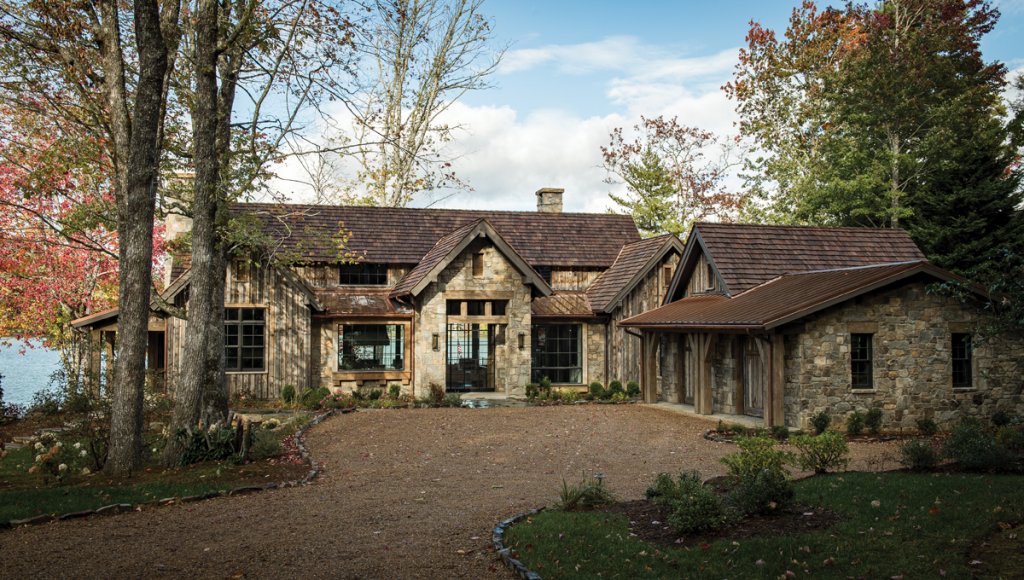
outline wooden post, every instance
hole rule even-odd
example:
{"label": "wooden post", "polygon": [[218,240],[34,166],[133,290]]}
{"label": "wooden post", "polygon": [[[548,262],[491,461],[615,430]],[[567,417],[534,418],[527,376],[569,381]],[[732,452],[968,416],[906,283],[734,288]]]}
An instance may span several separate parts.
{"label": "wooden post", "polygon": [[784,337],[780,334],[774,334],[771,338],[771,365],[769,379],[769,389],[771,401],[772,417],[771,426],[780,425],[785,425],[785,409],[784,405],[785,379]]}

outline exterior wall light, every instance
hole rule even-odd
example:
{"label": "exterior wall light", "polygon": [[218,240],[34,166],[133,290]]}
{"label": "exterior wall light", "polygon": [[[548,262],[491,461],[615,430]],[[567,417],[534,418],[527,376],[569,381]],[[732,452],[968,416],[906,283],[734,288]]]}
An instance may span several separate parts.
{"label": "exterior wall light", "polygon": [[519,333],[518,334],[518,346],[519,350],[524,350],[525,348],[525,333],[521,332]]}
{"label": "exterior wall light", "polygon": [[439,333],[432,333],[432,351],[440,351],[440,337]]}

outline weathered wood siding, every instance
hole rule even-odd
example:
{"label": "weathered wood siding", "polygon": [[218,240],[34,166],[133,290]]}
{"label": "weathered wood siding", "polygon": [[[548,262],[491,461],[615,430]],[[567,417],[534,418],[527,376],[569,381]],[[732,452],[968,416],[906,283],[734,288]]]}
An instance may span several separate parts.
{"label": "weathered wood siding", "polygon": [[[324,288],[341,287],[339,264],[312,264],[292,266],[291,270],[297,274],[312,288]],[[394,287],[411,268],[411,266],[401,265],[388,265],[388,287]]]}
{"label": "weathered wood siding", "polygon": [[[680,258],[679,254],[671,252],[658,263],[645,277],[623,300],[619,307],[615,311],[612,318],[611,344],[609,350],[609,380],[618,379],[624,383],[631,380],[639,381],[640,377],[642,359],[640,338],[627,332],[617,324],[625,319],[658,307],[665,296],[672,276]],[[656,376],[661,376],[659,360]]]}
{"label": "weathered wood siding", "polygon": [[709,278],[708,271],[708,263],[705,255],[700,253],[693,271],[685,286],[686,287],[685,296],[691,296],[697,294],[703,294],[712,291],[718,291],[721,289],[717,274]]}
{"label": "weathered wood siding", "polygon": [[[228,268],[225,291],[225,307],[265,307],[265,338],[264,371],[228,372],[227,381],[231,393],[246,393],[259,398],[277,398],[285,385],[293,385],[298,391],[312,384],[311,359],[312,345],[311,316],[308,300],[304,293],[282,277],[275,268],[265,265],[261,267],[251,266],[247,276],[243,270],[233,265]],[[167,332],[167,368],[171,386],[175,383],[187,324],[183,319],[168,319]]]}
{"label": "weathered wood siding", "polygon": [[593,269],[576,268],[568,269],[552,270],[551,281],[551,286],[554,291],[586,291],[601,274],[605,270],[601,269]]}

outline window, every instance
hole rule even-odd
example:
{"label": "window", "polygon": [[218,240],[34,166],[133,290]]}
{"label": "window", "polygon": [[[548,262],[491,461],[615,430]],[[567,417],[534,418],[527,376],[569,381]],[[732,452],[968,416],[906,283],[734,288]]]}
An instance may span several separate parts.
{"label": "window", "polygon": [[673,274],[672,267],[667,265],[662,268],[663,276],[664,294],[667,295],[671,285],[672,281]]}
{"label": "window", "polygon": [[970,388],[973,386],[972,379],[972,354],[971,335],[964,333],[953,333],[951,342],[952,358],[952,382],[953,388]]}
{"label": "window", "polygon": [[873,373],[872,334],[851,334],[851,378],[852,388],[857,389],[873,389]]}
{"label": "window", "polygon": [[342,371],[377,371],[404,370],[404,326],[397,324],[364,324],[360,325],[338,325],[338,368]]}
{"label": "window", "polygon": [[345,285],[387,285],[387,264],[376,264],[358,263],[356,264],[344,264],[340,266],[340,284]]}
{"label": "window", "polygon": [[461,316],[462,312],[461,311],[462,301],[456,300],[447,300],[446,305],[446,309],[447,315],[452,316]]}
{"label": "window", "polygon": [[713,266],[710,264],[705,264],[706,274],[706,281],[705,285],[707,291],[714,290],[716,286],[715,281],[715,274]]}
{"label": "window", "polygon": [[[447,300],[446,307],[447,316],[468,316],[472,317],[485,316],[506,316],[508,300]],[[488,312],[488,303],[490,306],[490,312]]]}
{"label": "window", "polygon": [[233,260],[233,267],[234,281],[239,283],[250,282],[250,265],[248,259],[241,258]]}
{"label": "window", "polygon": [[483,276],[484,272],[484,253],[477,253],[473,255],[472,267],[473,269],[473,276],[478,277]]}
{"label": "window", "polygon": [[261,308],[225,308],[224,338],[225,354],[225,370],[230,371],[262,371],[265,367],[265,310]]}
{"label": "window", "polygon": [[554,383],[579,384],[583,382],[581,360],[581,324],[565,324],[563,325],[534,325],[532,329],[532,359],[531,380],[536,383],[546,376]]}
{"label": "window", "polygon": [[469,300],[467,303],[467,316],[482,316],[486,315],[486,300]]}

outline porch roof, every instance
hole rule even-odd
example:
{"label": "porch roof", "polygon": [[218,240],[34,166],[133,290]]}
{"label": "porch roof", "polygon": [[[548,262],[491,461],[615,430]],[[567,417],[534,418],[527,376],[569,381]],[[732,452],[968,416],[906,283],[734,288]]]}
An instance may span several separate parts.
{"label": "porch roof", "polygon": [[844,268],[783,275],[730,298],[717,294],[691,296],[622,321],[621,326],[652,329],[703,330],[770,330],[866,293],[918,275],[924,275],[937,280],[964,282],[960,277],[924,261],[910,261],[868,266]]}
{"label": "porch roof", "polygon": [[543,319],[554,318],[596,318],[597,314],[592,309],[586,292],[567,292],[563,291],[544,297],[538,297],[530,304],[533,318]]}

